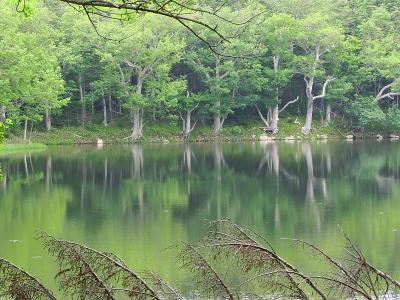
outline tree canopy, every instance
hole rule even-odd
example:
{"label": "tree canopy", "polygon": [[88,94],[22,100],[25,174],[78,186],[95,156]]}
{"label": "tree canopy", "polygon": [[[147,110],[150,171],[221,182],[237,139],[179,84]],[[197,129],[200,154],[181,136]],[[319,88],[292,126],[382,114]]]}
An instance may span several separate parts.
{"label": "tree canopy", "polygon": [[97,123],[106,126],[115,123],[133,129],[129,138],[136,140],[143,137],[142,129],[150,122],[182,122],[182,137],[188,137],[197,124],[212,128],[214,135],[220,135],[226,122],[233,123],[240,119],[250,120],[274,134],[279,131],[279,118],[290,118],[304,124],[301,134],[307,135],[312,131],[315,118],[325,126],[337,125],[364,130],[398,132],[399,128],[398,99],[400,88],[399,22],[396,17],[399,8],[394,1],[350,1],[346,0],[310,1],[285,0],[278,3],[257,0],[227,1],[143,1],[128,2],[116,0],[92,1],[70,0],[10,1],[0,8],[0,22],[3,29],[0,34],[0,111],[2,120],[8,119],[12,121],[11,131],[23,126],[25,139],[33,125],[51,130],[52,126],[86,126]]}

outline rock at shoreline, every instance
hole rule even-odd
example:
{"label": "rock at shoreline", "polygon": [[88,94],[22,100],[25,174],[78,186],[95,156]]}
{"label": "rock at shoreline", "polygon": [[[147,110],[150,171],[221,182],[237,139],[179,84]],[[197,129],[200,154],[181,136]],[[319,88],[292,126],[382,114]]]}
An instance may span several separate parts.
{"label": "rock at shoreline", "polygon": [[390,140],[398,140],[400,137],[399,136],[394,134],[390,134],[389,137]]}
{"label": "rock at shoreline", "polygon": [[354,138],[354,135],[347,135],[346,138],[346,140],[350,140],[348,141],[353,140],[354,140],[355,136]]}

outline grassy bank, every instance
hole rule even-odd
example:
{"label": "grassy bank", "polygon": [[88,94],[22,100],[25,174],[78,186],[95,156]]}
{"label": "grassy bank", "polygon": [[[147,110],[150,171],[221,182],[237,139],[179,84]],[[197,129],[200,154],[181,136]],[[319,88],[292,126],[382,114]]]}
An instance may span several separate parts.
{"label": "grassy bank", "polygon": [[38,150],[42,150],[46,148],[46,144],[36,143],[13,143],[15,144],[9,143],[5,143],[7,144],[0,145],[0,153],[13,153]]}
{"label": "grassy bank", "polygon": [[[126,138],[130,135],[130,128],[128,124],[124,125],[113,125],[109,126],[95,125],[83,127],[53,128],[50,132],[39,130],[33,132],[31,138],[32,144],[24,144],[27,148],[37,144],[55,145],[68,144],[95,143],[97,139],[101,139],[106,143],[126,143],[130,140]],[[197,125],[189,140],[192,141],[200,141],[225,140],[229,141],[258,139],[264,133],[262,129],[263,125],[258,119],[232,124],[227,123],[224,127],[222,134],[218,136],[215,136],[210,125],[207,126]],[[326,135],[330,138],[339,138],[344,136],[350,132],[346,129],[333,124],[330,126],[321,126],[319,122],[315,122],[311,133],[306,136],[301,133],[302,120],[298,121],[293,119],[288,118],[279,122],[279,132],[275,137],[279,139],[283,139],[290,136],[299,139],[308,139],[317,138],[322,135]],[[143,142],[176,142],[183,141],[180,134],[181,130],[179,124],[169,123],[156,123],[146,125],[143,131],[144,135]],[[21,138],[22,132],[17,131],[9,135],[6,139],[6,144],[12,144],[21,143]]]}

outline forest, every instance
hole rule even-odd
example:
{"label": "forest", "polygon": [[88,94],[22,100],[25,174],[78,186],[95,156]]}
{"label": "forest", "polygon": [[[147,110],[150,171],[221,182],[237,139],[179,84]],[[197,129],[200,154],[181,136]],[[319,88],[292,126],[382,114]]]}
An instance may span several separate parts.
{"label": "forest", "polygon": [[[225,125],[235,126],[239,134],[243,125],[258,129],[257,134],[278,134],[281,124],[296,124],[296,134],[306,137],[316,128],[338,128],[344,132],[369,132],[387,134],[400,132],[399,98],[400,94],[400,22],[397,17],[400,7],[400,2],[393,0],[290,0],[275,1],[263,0],[196,1],[182,1],[180,14],[196,22],[184,22],[180,19],[159,14],[121,9],[117,12],[93,6],[73,5],[74,1],[34,0],[24,2],[3,0],[0,9],[0,107],[1,128],[7,127],[6,135],[20,135],[22,140],[28,140],[33,132],[50,132],[59,128],[122,128],[129,131],[124,139],[139,140],[146,136],[145,129],[156,125],[173,127],[181,138],[187,138],[198,128],[204,128],[214,136],[223,135]],[[142,1],[146,11],[154,2],[164,8],[179,2],[173,1]]]}

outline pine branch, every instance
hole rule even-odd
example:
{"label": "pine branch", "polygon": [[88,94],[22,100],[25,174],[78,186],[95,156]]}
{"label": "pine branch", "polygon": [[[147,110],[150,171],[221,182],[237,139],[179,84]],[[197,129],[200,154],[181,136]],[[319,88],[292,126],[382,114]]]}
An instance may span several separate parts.
{"label": "pine branch", "polygon": [[153,272],[149,272],[148,274],[149,280],[153,285],[156,289],[158,295],[164,300],[185,300],[185,297],[182,295],[174,288],[162,279],[160,276]]}
{"label": "pine branch", "polygon": [[284,297],[299,299],[308,299],[309,297],[302,285],[303,281],[322,299],[326,300],[328,299],[324,294],[314,283],[310,278],[301,272],[278,255],[268,242],[264,241],[267,245],[265,246],[250,236],[250,234],[237,225],[226,219],[222,219],[212,223],[214,227],[203,240],[200,241],[200,246],[207,248],[212,252],[215,259],[222,257],[235,257],[241,270],[247,273],[254,271],[258,273],[272,272],[279,270],[286,270],[286,272],[276,272],[274,277],[266,279],[262,276],[257,278],[258,282],[266,288],[268,293],[278,294]]}
{"label": "pine branch", "polygon": [[55,256],[60,268],[60,270],[56,276],[60,284],[60,289],[66,294],[70,296],[86,299],[115,299],[117,294],[122,294],[126,297],[133,299],[160,299],[152,288],[137,274],[133,271],[119,258],[113,254],[103,253],[85,246],[75,243],[63,240],[57,239],[43,232],[40,236],[44,246],[50,254]]}
{"label": "pine branch", "polygon": [[203,288],[202,294],[206,295],[213,295],[218,298],[234,300],[235,299],[232,292],[230,290],[224,280],[210,264],[203,254],[197,249],[191,245],[185,245],[182,250],[180,254],[180,258],[182,262],[182,267],[187,269],[191,271],[195,276],[195,280],[197,284]]}
{"label": "pine branch", "polygon": [[42,284],[34,277],[25,271],[8,261],[4,259],[0,258],[0,298],[7,298],[27,300],[42,299],[47,299],[54,300],[56,299],[52,292],[48,289]]}

